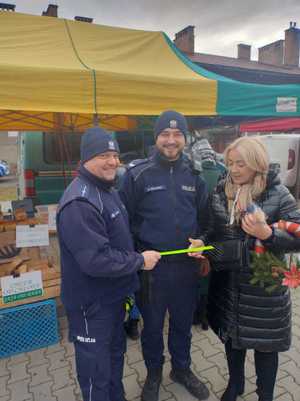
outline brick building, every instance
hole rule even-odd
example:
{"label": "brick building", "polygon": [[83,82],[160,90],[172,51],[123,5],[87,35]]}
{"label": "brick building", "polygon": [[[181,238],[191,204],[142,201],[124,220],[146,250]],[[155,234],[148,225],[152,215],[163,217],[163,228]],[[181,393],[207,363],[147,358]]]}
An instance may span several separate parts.
{"label": "brick building", "polygon": [[[205,69],[226,77],[245,82],[261,84],[300,84],[299,54],[300,42],[300,29],[297,28],[295,22],[290,22],[289,28],[285,30],[284,38],[264,46],[258,49],[258,60],[256,61],[251,59],[251,45],[240,43],[237,47],[237,58],[214,55],[195,52],[194,39],[194,26],[189,26],[175,34],[174,44],[194,62]],[[228,143],[229,143],[239,135],[239,123],[244,120],[251,120],[247,116],[243,117],[224,117],[217,116],[213,117],[200,117],[192,120],[192,125],[196,129],[204,136],[208,138],[217,151],[222,152]]]}
{"label": "brick building", "polygon": [[299,53],[300,43],[300,29],[297,28],[295,22],[291,22],[289,28],[285,30],[285,38],[264,46],[258,49],[258,61],[251,60],[251,46],[243,43],[239,44],[237,50],[237,58],[200,53],[194,51],[194,26],[188,26],[181,31],[176,33],[174,41],[177,47],[183,51],[191,60],[207,70],[238,80],[248,82],[270,84],[277,84],[300,83]]}

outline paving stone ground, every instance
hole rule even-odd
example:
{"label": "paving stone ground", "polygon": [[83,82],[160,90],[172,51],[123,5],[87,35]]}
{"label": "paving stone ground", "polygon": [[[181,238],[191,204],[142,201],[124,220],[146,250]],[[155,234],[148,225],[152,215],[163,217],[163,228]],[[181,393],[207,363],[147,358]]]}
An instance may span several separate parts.
{"label": "paving stone ground", "polygon": [[[0,360],[0,401],[82,401],[75,373],[74,352],[73,346],[67,340],[67,323],[66,318],[62,316],[59,320],[60,332],[60,342],[56,345]],[[203,331],[198,327],[194,327],[191,352],[193,371],[207,383],[211,393],[208,401],[218,401],[226,386],[227,378],[227,369],[222,345],[216,336],[210,331]],[[280,363],[275,394],[275,401],[300,401],[300,291],[296,290],[293,294],[293,341],[291,349],[287,352],[280,354]],[[139,342],[129,340],[128,343],[124,373],[124,381],[126,396],[129,401],[140,401],[141,388],[145,379],[146,371],[144,365]],[[173,382],[169,377],[170,365],[168,352],[166,355],[166,362],[164,366],[164,376],[160,396],[160,401],[196,401],[193,397],[179,385]],[[257,401],[255,390],[255,371],[253,361],[253,353],[249,352],[247,356],[246,373],[246,389],[243,397],[239,397],[238,401]],[[167,334],[167,323],[164,330]]]}

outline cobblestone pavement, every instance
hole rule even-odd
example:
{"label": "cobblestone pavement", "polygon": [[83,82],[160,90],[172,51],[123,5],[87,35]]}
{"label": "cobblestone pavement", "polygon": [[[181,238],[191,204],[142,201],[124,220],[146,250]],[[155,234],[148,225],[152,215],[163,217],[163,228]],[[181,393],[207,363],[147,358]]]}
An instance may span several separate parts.
{"label": "cobblestone pavement", "polygon": [[[65,318],[60,318],[60,327],[61,339],[59,344],[45,348],[4,359],[0,359],[0,401],[81,401],[80,391],[75,378],[74,353],[73,346],[67,340],[67,324]],[[192,362],[194,371],[206,382],[211,392],[208,401],[215,401],[219,399],[226,386],[227,378],[227,370],[222,345],[214,334],[210,331],[203,331],[198,327],[193,329],[192,350]],[[290,351],[280,355],[280,363],[275,394],[275,401],[300,401],[300,290],[295,290],[293,297],[293,342]],[[141,389],[146,373],[142,358],[139,341],[129,341],[124,374],[124,383],[126,391],[126,396],[129,401],[140,399]],[[168,353],[164,369],[164,377],[160,395],[160,401],[168,400],[173,401],[196,401],[181,386],[173,382],[169,377],[170,365]],[[238,398],[239,401],[257,401],[255,390],[255,371],[253,363],[253,355],[250,351],[247,356],[246,375],[246,390],[243,397]]]}

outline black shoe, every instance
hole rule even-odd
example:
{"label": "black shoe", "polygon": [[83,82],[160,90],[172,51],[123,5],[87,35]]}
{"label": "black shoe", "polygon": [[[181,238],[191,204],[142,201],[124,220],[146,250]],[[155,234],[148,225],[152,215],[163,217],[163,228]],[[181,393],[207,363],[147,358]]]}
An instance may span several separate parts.
{"label": "black shoe", "polygon": [[156,368],[158,369],[153,369],[149,370],[142,390],[141,397],[141,401],[158,401],[159,395],[159,390],[162,379],[162,368]]}
{"label": "black shoe", "polygon": [[124,328],[127,335],[127,337],[128,337],[133,340],[137,340],[140,336],[138,328],[138,320],[136,319],[129,319],[125,322],[124,323]]}
{"label": "black shoe", "polygon": [[228,386],[222,396],[220,400],[221,401],[236,401],[237,397],[238,397],[238,393],[236,388],[231,386]]}
{"label": "black shoe", "polygon": [[173,381],[181,384],[195,397],[199,400],[204,400],[208,398],[209,396],[209,391],[205,384],[201,382],[197,376],[189,369],[183,370],[176,370],[172,369],[170,373],[170,377]]}
{"label": "black shoe", "polygon": [[273,399],[273,394],[267,393],[263,392],[265,393],[259,393],[258,389],[256,392],[258,395],[258,401],[273,401],[274,397]]}
{"label": "black shoe", "polygon": [[245,389],[245,378],[243,377],[240,381],[240,382],[237,387],[238,387],[238,395],[242,395],[244,393]]}
{"label": "black shoe", "polygon": [[202,330],[207,331],[209,328],[208,322],[206,317],[205,316],[202,320],[201,324]]}
{"label": "black shoe", "polygon": [[191,324],[196,325],[200,325],[201,323],[201,314],[200,314],[198,309],[196,309],[193,316],[193,323]]}
{"label": "black shoe", "polygon": [[243,394],[244,392],[244,379],[240,384],[239,386],[231,385],[233,384],[228,384],[228,385],[220,400],[221,401],[236,401],[236,400],[238,396]]}

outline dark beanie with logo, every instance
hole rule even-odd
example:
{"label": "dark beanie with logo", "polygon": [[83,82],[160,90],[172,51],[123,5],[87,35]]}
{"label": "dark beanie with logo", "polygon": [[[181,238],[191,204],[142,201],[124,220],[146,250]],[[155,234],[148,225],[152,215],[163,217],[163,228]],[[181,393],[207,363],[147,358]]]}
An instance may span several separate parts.
{"label": "dark beanie with logo", "polygon": [[163,112],[157,119],[154,126],[154,135],[156,140],[158,136],[164,129],[171,128],[180,130],[185,137],[185,139],[188,131],[188,127],[186,119],[181,113],[172,110],[168,110],[168,111]]}
{"label": "dark beanie with logo", "polygon": [[85,163],[87,161],[100,154],[104,153],[108,151],[114,151],[120,153],[119,147],[117,142],[108,132],[103,129],[99,127],[94,127],[86,130],[81,139],[80,153],[81,155],[81,163]]}

